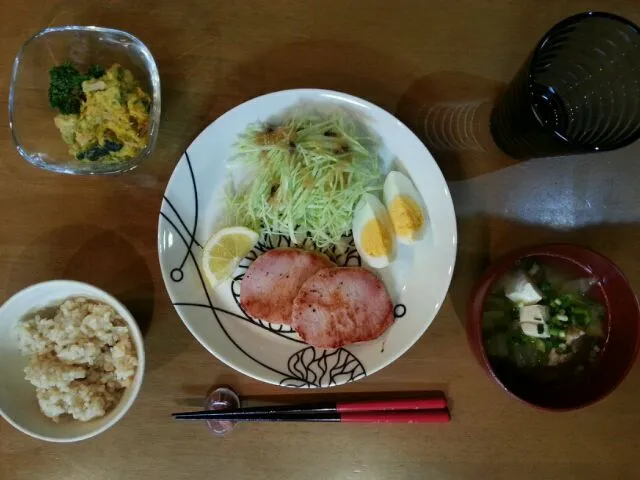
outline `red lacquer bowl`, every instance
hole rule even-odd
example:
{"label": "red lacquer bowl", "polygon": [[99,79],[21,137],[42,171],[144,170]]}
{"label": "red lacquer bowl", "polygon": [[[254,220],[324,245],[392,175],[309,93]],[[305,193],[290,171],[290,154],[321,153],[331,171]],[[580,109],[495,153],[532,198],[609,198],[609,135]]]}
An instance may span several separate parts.
{"label": "red lacquer bowl", "polygon": [[[573,410],[595,403],[611,393],[623,380],[633,365],[640,346],[640,309],[637,298],[625,276],[611,260],[587,248],[565,244],[551,244],[525,248],[509,253],[491,265],[476,285],[469,300],[468,311],[467,335],[474,354],[492,378],[508,392],[523,401],[537,407],[550,410]],[[595,276],[599,283],[588,293],[605,306],[607,335],[604,347],[598,360],[576,380],[563,379],[549,383],[542,384],[527,376],[499,371],[490,362],[484,350],[482,332],[483,305],[485,297],[491,290],[493,284],[520,261],[534,256],[542,263],[575,271],[577,275]]]}

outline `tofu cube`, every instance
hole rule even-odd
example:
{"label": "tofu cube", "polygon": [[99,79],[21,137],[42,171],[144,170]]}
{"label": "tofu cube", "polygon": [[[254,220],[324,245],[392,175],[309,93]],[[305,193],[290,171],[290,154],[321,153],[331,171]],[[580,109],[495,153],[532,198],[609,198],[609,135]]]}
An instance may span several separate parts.
{"label": "tofu cube", "polygon": [[504,283],[505,296],[514,303],[519,303],[523,305],[533,305],[539,302],[543,298],[540,291],[525,272],[518,270],[506,276]]}
{"label": "tofu cube", "polygon": [[521,328],[524,334],[531,337],[540,338],[550,338],[549,328],[547,323],[549,319],[549,307],[544,305],[528,305],[520,308],[520,318],[519,320]]}

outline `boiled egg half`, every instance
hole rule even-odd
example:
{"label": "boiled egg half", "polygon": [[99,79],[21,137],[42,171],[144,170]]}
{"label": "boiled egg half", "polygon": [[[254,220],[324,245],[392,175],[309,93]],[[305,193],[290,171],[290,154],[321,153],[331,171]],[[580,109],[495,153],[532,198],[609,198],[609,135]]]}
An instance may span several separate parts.
{"label": "boiled egg half", "polygon": [[385,207],[377,197],[371,194],[364,194],[359,201],[354,211],[352,232],[357,250],[363,260],[373,268],[384,268],[395,258],[395,240],[392,225]]}
{"label": "boiled egg half", "polygon": [[426,216],[422,206],[423,202],[419,193],[409,178],[400,172],[392,171],[386,177],[383,188],[383,199],[393,227],[394,232],[399,242],[406,244],[412,244],[423,237],[426,225]]}

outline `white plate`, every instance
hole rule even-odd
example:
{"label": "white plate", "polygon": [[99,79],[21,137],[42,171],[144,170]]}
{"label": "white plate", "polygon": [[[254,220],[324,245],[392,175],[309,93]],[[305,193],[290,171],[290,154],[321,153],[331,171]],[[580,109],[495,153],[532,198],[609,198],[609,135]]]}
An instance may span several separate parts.
{"label": "white plate", "polygon": [[[455,215],[448,187],[435,161],[425,147],[407,127],[386,111],[359,98],[337,92],[312,89],[302,89],[277,92],[256,98],[240,105],[221,116],[204,130],[189,147],[178,163],[167,186],[160,213],[158,232],[159,259],[164,280],[170,297],[179,315],[189,330],[205,348],[229,366],[249,376],[269,383],[297,387],[325,387],[354,381],[376,372],[398,358],[416,342],[433,321],[447,293],[454,267],[457,241]],[[397,259],[390,267],[379,272],[395,304],[396,321],[379,339],[332,350],[315,348],[303,343],[289,327],[271,325],[251,319],[242,312],[236,301],[243,269],[238,270],[236,278],[213,290],[206,286],[199,268],[201,247],[216,228],[214,223],[224,205],[220,197],[228,179],[227,160],[233,156],[236,139],[251,123],[265,121],[296,106],[307,103],[347,109],[379,137],[382,145],[379,152],[386,171],[392,168],[407,172],[422,196],[427,207],[429,220],[427,235],[413,246],[400,246]],[[255,257],[261,249],[273,247],[275,242],[262,241],[249,257]],[[350,264],[359,262],[359,257],[351,255]],[[244,269],[250,262],[249,258],[243,263]]]}

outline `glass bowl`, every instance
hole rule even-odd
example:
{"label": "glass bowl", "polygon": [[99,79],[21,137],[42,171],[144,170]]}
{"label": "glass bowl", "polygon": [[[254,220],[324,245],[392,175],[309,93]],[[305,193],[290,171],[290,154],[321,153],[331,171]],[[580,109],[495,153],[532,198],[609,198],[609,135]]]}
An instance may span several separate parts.
{"label": "glass bowl", "polygon": [[[156,64],[150,51],[138,38],[124,31],[93,26],[62,26],[44,29],[28,40],[21,48],[14,61],[9,95],[9,124],[16,147],[21,156],[35,166],[58,173],[95,175],[121,173],[132,169],[152,153],[156,143],[160,121],[161,105],[160,79]],[[143,88],[151,97],[149,133],[146,146],[136,157],[124,162],[112,163],[81,161],[72,156],[54,124],[55,110],[51,108],[48,102],[49,69],[68,60],[84,72],[91,64],[99,64],[107,68],[115,62],[132,72]]]}

